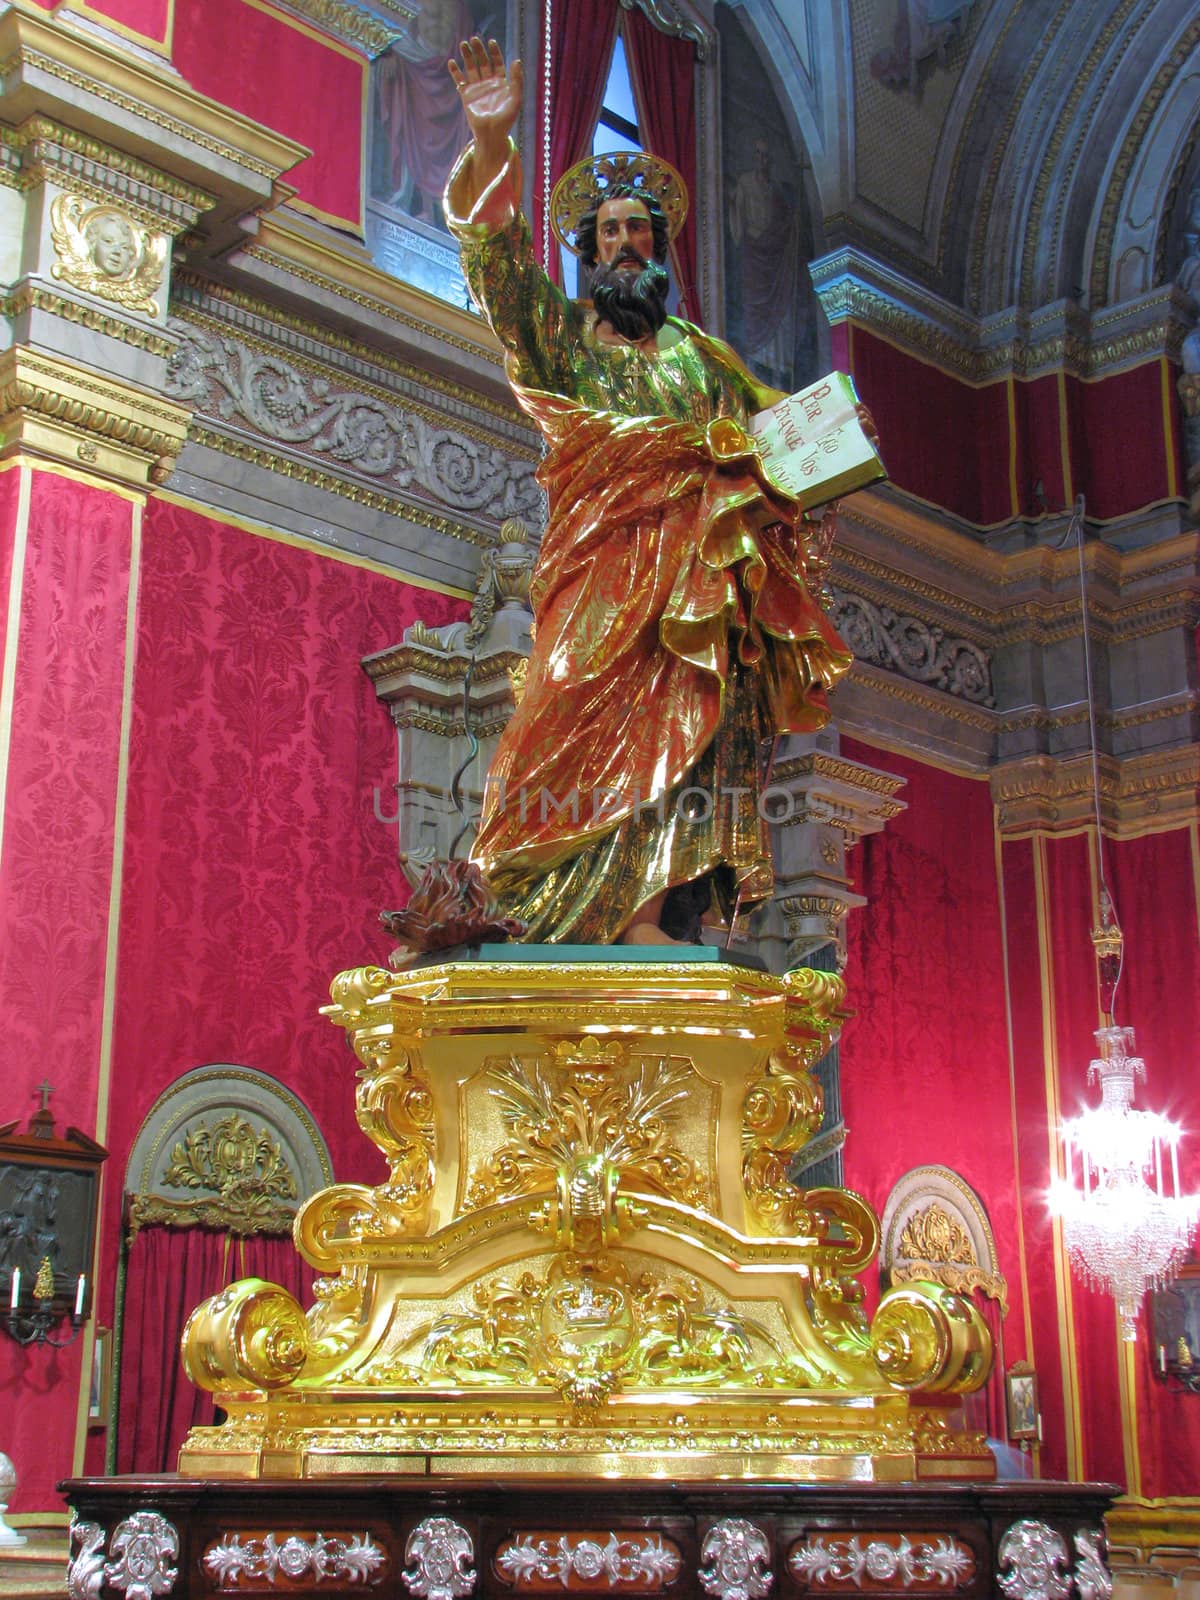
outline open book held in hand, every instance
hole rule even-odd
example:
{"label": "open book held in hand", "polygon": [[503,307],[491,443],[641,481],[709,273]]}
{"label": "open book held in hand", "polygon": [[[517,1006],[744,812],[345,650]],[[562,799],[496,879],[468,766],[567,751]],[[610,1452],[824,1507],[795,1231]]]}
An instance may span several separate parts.
{"label": "open book held in hand", "polygon": [[858,398],[851,377],[834,371],[817,382],[755,415],[748,424],[763,460],[765,476],[778,488],[808,507],[828,502],[887,477],[882,461],[857,418]]}

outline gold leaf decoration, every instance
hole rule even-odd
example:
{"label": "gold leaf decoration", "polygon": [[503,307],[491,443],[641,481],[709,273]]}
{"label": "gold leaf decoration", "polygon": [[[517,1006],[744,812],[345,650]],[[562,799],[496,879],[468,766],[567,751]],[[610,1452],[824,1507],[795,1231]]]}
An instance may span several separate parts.
{"label": "gold leaf decoration", "polygon": [[961,1221],[945,1211],[935,1201],[922,1211],[913,1212],[901,1233],[899,1245],[901,1255],[916,1261],[967,1264],[977,1264],[970,1236]]}

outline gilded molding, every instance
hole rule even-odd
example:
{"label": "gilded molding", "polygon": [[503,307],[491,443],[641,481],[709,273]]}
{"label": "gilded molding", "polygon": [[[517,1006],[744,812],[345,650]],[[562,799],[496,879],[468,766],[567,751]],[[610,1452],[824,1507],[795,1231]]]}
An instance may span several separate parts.
{"label": "gilded molding", "polygon": [[111,316],[100,310],[27,282],[10,294],[0,298],[0,316],[15,317],[32,310],[42,311],[114,338],[165,360],[174,351],[177,341],[162,334]]}
{"label": "gilded molding", "polygon": [[1177,1558],[1182,1550],[1200,1552],[1200,1497],[1174,1497],[1150,1500],[1123,1495],[1115,1501],[1105,1517],[1110,1556],[1118,1554],[1140,1564],[1148,1563],[1161,1551]]}
{"label": "gilded molding", "polygon": [[[1193,19],[1181,35],[1169,58],[1158,70],[1128,129],[1105,194],[1096,231],[1090,283],[1091,303],[1100,307],[1107,304],[1111,258],[1117,222],[1126,185],[1149,126],[1171,84],[1193,54],[1200,40],[1200,19]],[[1165,240],[1166,215],[1158,238]]]}
{"label": "gilded molding", "polygon": [[[403,27],[390,22],[381,16],[348,0],[280,0],[283,8],[320,28],[345,43],[360,50],[370,59],[381,54],[403,35]],[[406,22],[416,15],[416,8],[407,5],[402,8]],[[393,4],[391,10],[400,9]]]}
{"label": "gilded molding", "polygon": [[[995,733],[998,723],[997,713],[971,707],[937,689],[921,688],[882,669],[856,661],[851,670],[850,679],[866,689],[915,708],[922,717],[932,720],[945,719],[990,735]],[[836,701],[837,689],[833,693]]]}
{"label": "gilded molding", "polygon": [[[831,781],[844,783],[890,802],[907,781],[889,773],[873,770],[820,751],[810,751],[798,757],[778,762],[773,769],[775,781],[781,784],[803,777],[818,776]],[[885,813],[889,817],[904,809],[903,803],[898,803],[896,809]]]}
{"label": "gilded molding", "polygon": [[199,216],[217,203],[210,192],[179,180],[44,115],[35,115],[13,130],[6,130],[7,141],[19,164],[19,186],[24,189],[49,180],[69,192],[102,204],[115,204],[147,226],[174,234],[194,225]]}
{"label": "gilded molding", "polygon": [[[118,89],[113,82],[92,77],[61,60],[26,47],[19,55],[0,64],[0,81],[4,81],[20,68],[32,67],[88,93],[94,94],[123,110],[142,118],[178,137],[196,145],[225,160],[229,160],[229,146],[220,139],[148,102]],[[244,151],[239,151],[236,158],[241,166],[272,183],[280,171],[296,163],[285,154],[280,165]]]}
{"label": "gilded molding", "polygon": [[[1101,815],[1106,834],[1119,839],[1163,827],[1183,826],[1200,818],[1200,745],[1193,744],[1182,748],[1126,758],[1119,762],[1105,754],[1099,757]],[[1087,754],[1065,760],[1039,755],[993,769],[989,781],[1000,833],[1007,836],[1035,832],[1053,833],[1076,830],[1094,820],[1091,757]]]}
{"label": "gilded molding", "polygon": [[[81,30],[64,28],[54,20],[30,8],[9,7],[0,16],[0,80],[14,121],[38,110],[45,102],[46,92],[37,81],[39,74],[69,85],[177,136],[184,144],[211,152],[226,170],[232,165],[263,180],[257,187],[266,196],[274,181],[309,153],[306,147],[192,90],[180,76],[157,62],[151,63],[124,48],[114,47]],[[49,91],[56,101],[58,90]]]}
{"label": "gilded molding", "polygon": [[286,1236],[291,1233],[297,1208],[278,1202],[265,1202],[251,1214],[219,1197],[206,1197],[189,1200],[175,1200],[157,1194],[133,1196],[129,1204],[127,1219],[129,1239],[134,1238],[141,1228],[150,1225],[161,1225],[176,1228],[204,1227],[239,1236],[265,1234]]}
{"label": "gilded molding", "polygon": [[[409,673],[450,683],[459,688],[465,675],[468,659],[467,652],[432,648],[418,642],[408,641],[393,648],[365,658],[362,664],[367,676],[375,682],[403,673]],[[472,673],[473,683],[481,685],[504,678],[519,658],[508,652],[498,652],[478,659]]]}
{"label": "gilded molding", "polygon": [[335,494],[354,503],[385,512],[482,549],[491,549],[495,541],[491,534],[451,520],[399,496],[385,493],[337,474],[318,470],[294,458],[281,455],[195,423],[188,430],[188,439],[223,454]]}
{"label": "gilded molding", "polygon": [[188,410],[150,397],[119,380],[103,378],[61,359],[12,348],[0,357],[0,444],[5,454],[22,448],[76,465],[82,462],[98,472],[140,487],[167,477],[186,436]]}
{"label": "gilded molding", "polygon": [[1092,336],[1096,331],[1093,324],[1086,334],[1065,330],[1031,342],[1015,336],[984,348],[934,324],[927,316],[858,281],[844,278],[827,287],[816,287],[822,308],[831,324],[851,319],[870,331],[877,331],[908,348],[912,353],[975,385],[998,380],[1010,374],[1028,378],[1059,367],[1078,378],[1094,377],[1145,358],[1177,351],[1183,329],[1170,309],[1145,326],[1121,334]]}

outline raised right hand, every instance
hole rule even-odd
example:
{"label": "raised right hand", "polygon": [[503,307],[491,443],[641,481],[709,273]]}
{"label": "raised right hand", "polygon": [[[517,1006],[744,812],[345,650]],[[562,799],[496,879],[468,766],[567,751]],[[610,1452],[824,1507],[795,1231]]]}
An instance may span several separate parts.
{"label": "raised right hand", "polygon": [[448,63],[448,70],[458,90],[472,136],[479,148],[492,150],[507,146],[507,140],[520,114],[523,101],[523,70],[521,60],[515,60],[507,69],[499,44],[493,39],[486,44],[478,35],[461,43],[462,67],[452,58]]}

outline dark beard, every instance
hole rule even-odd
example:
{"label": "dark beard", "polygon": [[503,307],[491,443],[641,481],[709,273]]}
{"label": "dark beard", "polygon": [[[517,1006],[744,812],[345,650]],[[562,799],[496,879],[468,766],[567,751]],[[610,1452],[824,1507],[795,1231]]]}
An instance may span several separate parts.
{"label": "dark beard", "polygon": [[668,273],[656,263],[649,262],[635,275],[616,266],[595,268],[592,282],[592,300],[600,318],[610,324],[618,335],[635,342],[657,333],[667,320],[666,300],[669,284]]}

